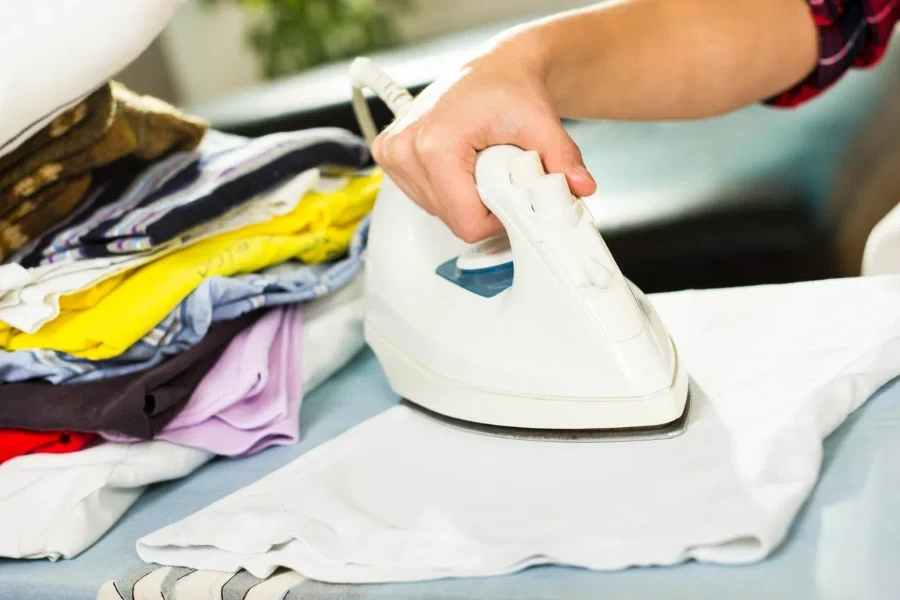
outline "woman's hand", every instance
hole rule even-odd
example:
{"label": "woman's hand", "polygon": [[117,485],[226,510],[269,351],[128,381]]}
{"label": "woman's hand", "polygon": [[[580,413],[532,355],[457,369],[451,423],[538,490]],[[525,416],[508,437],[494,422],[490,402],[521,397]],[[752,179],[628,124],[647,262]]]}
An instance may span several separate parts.
{"label": "woman's hand", "polygon": [[427,88],[413,103],[409,111],[378,136],[373,145],[374,158],[390,178],[412,199],[429,213],[438,217],[463,241],[474,242],[502,233],[502,226],[481,202],[474,183],[474,166],[477,152],[493,145],[509,144],[539,152],[547,171],[565,174],[572,192],[580,197],[592,194],[597,186],[582,162],[581,152],[562,127],[537,63],[514,48],[500,45],[456,71],[446,75]]}

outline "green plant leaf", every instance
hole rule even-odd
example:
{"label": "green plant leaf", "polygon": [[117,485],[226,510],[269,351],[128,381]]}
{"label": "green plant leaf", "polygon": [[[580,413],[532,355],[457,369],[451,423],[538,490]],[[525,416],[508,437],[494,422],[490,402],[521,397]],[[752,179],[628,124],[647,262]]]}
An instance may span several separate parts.
{"label": "green plant leaf", "polygon": [[254,15],[253,23],[247,27],[246,36],[250,46],[260,58],[265,77],[273,78],[291,74],[327,62],[389,47],[399,42],[396,20],[399,15],[414,9],[414,0],[199,0],[207,8],[219,5],[224,2],[235,2]]}

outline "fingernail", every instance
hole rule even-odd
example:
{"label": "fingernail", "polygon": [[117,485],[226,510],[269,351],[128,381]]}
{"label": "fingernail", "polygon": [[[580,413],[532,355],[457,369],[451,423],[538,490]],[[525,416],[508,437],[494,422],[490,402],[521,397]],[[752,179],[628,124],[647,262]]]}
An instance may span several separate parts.
{"label": "fingernail", "polygon": [[596,183],[595,181],[588,171],[584,164],[576,164],[574,169],[586,179],[592,183]]}

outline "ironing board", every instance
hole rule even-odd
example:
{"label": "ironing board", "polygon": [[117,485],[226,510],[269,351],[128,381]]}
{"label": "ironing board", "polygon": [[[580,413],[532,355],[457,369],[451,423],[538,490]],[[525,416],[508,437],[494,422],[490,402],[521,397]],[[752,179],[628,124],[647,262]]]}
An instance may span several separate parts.
{"label": "ironing board", "polygon": [[[900,511],[900,401],[900,382],[887,385],[826,441],[822,479],[783,546],[771,558],[754,566],[730,567],[690,564],[672,568],[635,569],[616,573],[594,573],[575,569],[544,567],[497,578],[367,586],[333,586],[322,584],[309,589],[310,598],[326,599],[493,599],[704,598],[755,599],[762,598],[823,599],[838,598],[895,599],[900,588]],[[312,448],[396,403],[373,355],[365,350],[344,370],[305,399],[302,411],[302,442],[296,446],[269,450],[249,459],[216,461],[186,480],[152,488],[103,539],[76,559],[57,563],[0,561],[0,599],[92,600],[103,583],[141,567],[134,550],[135,539],[183,517],[273,471]]]}

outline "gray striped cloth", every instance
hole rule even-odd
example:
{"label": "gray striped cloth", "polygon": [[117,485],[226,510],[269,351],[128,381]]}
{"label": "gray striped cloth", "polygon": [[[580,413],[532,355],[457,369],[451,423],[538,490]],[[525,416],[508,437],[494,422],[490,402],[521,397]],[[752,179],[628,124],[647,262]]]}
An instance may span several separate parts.
{"label": "gray striped cloth", "polygon": [[307,579],[293,571],[279,570],[267,579],[258,579],[246,572],[228,573],[151,565],[146,565],[132,573],[103,585],[98,594],[98,600],[319,600],[357,597],[359,585],[347,584],[328,584]]}

